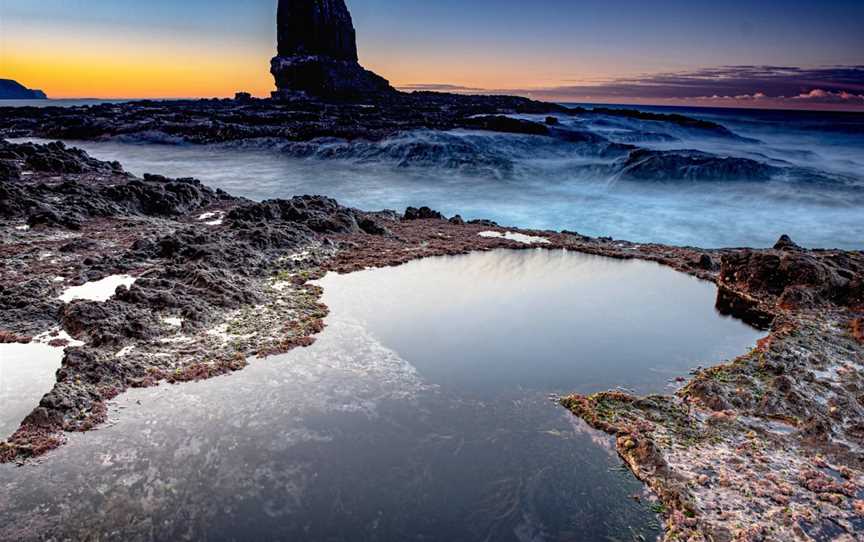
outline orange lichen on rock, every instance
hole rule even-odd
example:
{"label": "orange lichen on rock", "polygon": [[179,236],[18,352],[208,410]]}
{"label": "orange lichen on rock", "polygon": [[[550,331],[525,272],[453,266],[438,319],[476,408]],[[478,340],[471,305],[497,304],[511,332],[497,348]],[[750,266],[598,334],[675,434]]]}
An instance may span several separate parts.
{"label": "orange lichen on rock", "polygon": [[852,335],[859,343],[864,343],[864,318],[858,317],[860,318],[856,318],[851,322],[850,327]]}
{"label": "orange lichen on rock", "polygon": [[0,344],[15,344],[13,343],[27,344],[31,342],[33,338],[29,336],[21,335],[8,331],[0,330]]}

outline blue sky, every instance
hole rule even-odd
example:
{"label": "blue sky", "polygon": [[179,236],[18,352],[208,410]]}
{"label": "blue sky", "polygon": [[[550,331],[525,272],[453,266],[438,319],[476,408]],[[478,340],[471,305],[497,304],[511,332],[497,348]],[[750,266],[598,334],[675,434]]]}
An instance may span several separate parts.
{"label": "blue sky", "polygon": [[[401,85],[449,84],[459,87],[539,92],[583,87],[599,91],[620,80],[628,82],[670,73],[700,73],[703,69],[727,66],[763,66],[813,68],[864,66],[864,0],[820,2],[810,0],[760,1],[728,0],[724,2],[697,0],[636,1],[564,0],[529,1],[505,0],[348,0],[358,31],[361,61]],[[28,45],[36,40],[54,45],[61,60],[65,47],[76,52],[75,62],[86,60],[85,51],[111,49],[116,42],[118,53],[154,49],[166,64],[174,61],[165,54],[166,43],[183,52],[184,62],[198,55],[210,65],[229,52],[246,55],[246,64],[260,62],[263,67],[274,48],[276,0],[148,0],[0,0],[0,63],[11,57],[22,67]],[[755,87],[743,94],[756,95],[765,91]],[[250,86],[266,84],[258,77]],[[814,90],[803,83],[802,94]],[[817,90],[841,92],[840,87]]]}

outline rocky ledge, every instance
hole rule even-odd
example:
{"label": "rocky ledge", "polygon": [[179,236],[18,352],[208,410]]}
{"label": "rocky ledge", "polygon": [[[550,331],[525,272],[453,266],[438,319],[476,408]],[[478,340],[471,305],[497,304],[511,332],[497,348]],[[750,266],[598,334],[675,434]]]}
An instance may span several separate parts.
{"label": "rocky ledge", "polygon": [[754,350],[726,364],[701,370],[673,397],[637,397],[613,392],[563,398],[562,404],[596,428],[617,436],[618,452],[636,474],[661,498],[667,518],[666,540],[728,541],[797,540],[861,540],[864,527],[864,344],[862,329],[864,310],[864,258],[860,252],[806,251],[784,236],[771,251],[744,250],[724,255],[715,279],[720,289],[720,303],[735,313],[768,326],[771,332]]}
{"label": "rocky ledge", "polygon": [[[289,142],[305,142],[323,138],[376,141],[407,131],[421,129],[438,130],[469,129],[556,137],[577,143],[583,138],[598,139],[597,135],[587,131],[565,130],[558,126],[558,118],[590,119],[609,116],[674,124],[710,137],[741,139],[721,125],[674,115],[648,114],[632,110],[599,110],[571,109],[560,105],[511,96],[483,96],[425,92],[372,94],[358,100],[327,100],[304,98],[285,100],[257,99],[173,101],[145,101],[77,107],[0,107],[0,138],[37,137],[52,139],[89,140],[149,141],[158,143],[237,144],[265,140]],[[522,120],[509,116],[527,114],[548,116],[545,122]]]}
{"label": "rocky ledge", "polygon": [[[308,281],[331,271],[345,273],[369,267],[397,265],[417,258],[499,248],[538,248],[576,251],[617,258],[650,260],[719,284],[718,309],[771,331],[757,349],[729,364],[699,371],[676,396],[639,398],[616,393],[567,397],[561,402],[596,428],[617,435],[618,450],[632,470],[654,490],[663,506],[669,540],[856,540],[864,526],[864,480],[862,460],[864,405],[864,301],[864,256],[857,252],[803,250],[785,238],[773,250],[705,250],[586,237],[577,233],[507,230],[491,222],[448,219],[428,208],[373,213],[347,208],[328,198],[308,196],[257,203],[213,190],[192,179],[134,178],[119,165],[100,162],[64,145],[9,144],[0,142],[0,234],[3,265],[0,271],[0,342],[25,342],[40,334],[65,351],[55,386],[0,448],[0,462],[22,462],[63,444],[67,431],[89,431],[107,419],[106,403],[128,388],[204,379],[242,369],[252,356],[265,356],[311,345],[324,325],[327,308],[320,303],[321,290]],[[65,288],[119,274],[135,278],[131,286],[120,286],[107,301],[62,301]],[[543,244],[526,244],[491,232],[543,237]]]}

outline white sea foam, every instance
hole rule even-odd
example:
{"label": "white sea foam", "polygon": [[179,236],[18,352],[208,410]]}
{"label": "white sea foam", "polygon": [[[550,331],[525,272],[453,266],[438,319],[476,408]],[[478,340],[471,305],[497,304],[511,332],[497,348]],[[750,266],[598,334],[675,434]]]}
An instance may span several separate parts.
{"label": "white sea foam", "polygon": [[707,130],[693,130],[670,123],[614,118],[559,117],[562,129],[585,130],[615,141],[657,150],[689,149],[758,161],[786,172],[767,181],[739,179],[671,183],[621,181],[619,173],[627,150],[591,143],[574,143],[546,137],[459,130],[450,132],[418,131],[401,133],[379,142],[322,139],[308,144],[271,140],[246,142],[236,146],[204,146],[128,145],[115,142],[73,142],[98,158],[119,161],[132,173],[152,172],[175,177],[194,176],[212,186],[256,200],[315,193],[334,197],[343,204],[368,210],[428,205],[449,216],[460,213],[465,219],[485,218],[514,227],[541,230],[573,230],[590,236],[607,236],[639,242],[658,242],[709,247],[732,246],[770,246],[785,232],[801,245],[861,249],[864,245],[864,222],[860,217],[864,202],[864,159],[860,153],[864,138],[851,134],[828,132],[816,138],[809,128],[816,119],[765,122],[743,113],[686,113],[724,124],[736,134],[765,142],[761,144],[714,136]]}

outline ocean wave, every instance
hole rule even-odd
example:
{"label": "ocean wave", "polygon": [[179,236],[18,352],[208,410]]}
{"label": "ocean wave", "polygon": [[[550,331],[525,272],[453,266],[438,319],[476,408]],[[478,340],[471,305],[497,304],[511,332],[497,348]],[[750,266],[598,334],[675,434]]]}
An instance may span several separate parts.
{"label": "ocean wave", "polygon": [[619,173],[622,179],[649,181],[768,181],[779,173],[781,169],[750,159],[716,155],[696,150],[660,151],[645,149],[639,149],[630,153],[622,165]]}
{"label": "ocean wave", "polygon": [[628,149],[617,146],[603,139],[571,140],[565,135],[561,137],[495,133],[463,130],[445,132],[422,130],[401,133],[381,141],[350,141],[338,139],[318,139],[307,142],[292,142],[280,146],[280,151],[294,158],[349,161],[359,164],[383,164],[395,168],[436,168],[470,175],[509,178],[529,164],[541,161],[558,163],[575,160],[583,167],[585,161],[607,163],[623,155]]}
{"label": "ocean wave", "polygon": [[112,141],[120,143],[137,144],[179,145],[189,144],[183,137],[169,134],[160,130],[145,130],[141,131],[120,134],[102,139],[105,141]]}
{"label": "ocean wave", "polygon": [[551,183],[574,181],[614,183],[619,181],[661,183],[777,182],[817,186],[856,187],[862,184],[855,177],[804,167],[753,147],[734,152],[712,152],[695,148],[648,148],[615,142],[603,137],[584,137],[585,131],[554,127],[547,136],[464,130],[446,131],[423,130],[403,132],[380,141],[352,140],[322,138],[304,142],[287,142],[283,140],[262,140],[254,144],[260,149],[276,150],[287,157],[309,161],[338,162],[366,167],[381,167],[393,170],[437,171],[444,175],[457,174],[468,177],[517,181],[543,179]]}

